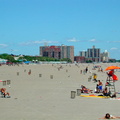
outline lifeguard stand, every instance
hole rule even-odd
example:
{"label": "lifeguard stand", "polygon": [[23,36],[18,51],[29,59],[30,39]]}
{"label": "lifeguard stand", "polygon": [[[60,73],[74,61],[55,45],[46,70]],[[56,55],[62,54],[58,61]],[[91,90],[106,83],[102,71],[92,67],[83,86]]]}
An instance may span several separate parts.
{"label": "lifeguard stand", "polygon": [[115,84],[114,80],[110,77],[107,77],[105,87],[107,87],[109,89],[110,95],[112,95],[116,93]]}

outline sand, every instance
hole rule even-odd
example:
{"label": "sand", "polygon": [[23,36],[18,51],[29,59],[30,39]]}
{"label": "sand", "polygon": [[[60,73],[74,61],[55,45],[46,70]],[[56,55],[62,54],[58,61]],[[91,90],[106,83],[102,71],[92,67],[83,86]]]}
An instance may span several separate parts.
{"label": "sand", "polygon": [[[97,65],[101,66],[104,70],[107,66],[116,65],[120,66],[120,64],[116,63],[117,64],[104,63],[101,63],[97,64],[77,64],[79,65],[71,64],[62,64],[62,68],[63,69],[58,69],[61,65],[59,64],[39,64],[12,66],[8,66],[6,65],[0,66],[0,80],[11,80],[11,84],[3,86],[2,82],[0,82],[0,88],[5,87],[10,94],[11,94],[11,98],[0,98],[0,114],[1,120],[96,120],[99,118],[103,117],[107,112],[110,113],[115,116],[120,116],[120,110],[119,103],[120,105],[120,100],[110,99],[95,98],[91,98],[81,97],[76,95],[74,99],[71,98],[71,91],[77,91],[77,89],[80,89],[80,86],[83,85],[93,90],[95,89],[97,83],[95,83],[92,81],[88,82],[88,78],[93,74],[91,73],[96,73],[98,76],[97,80],[98,79],[102,81],[104,85],[107,77],[106,72],[107,71],[99,72],[98,73],[98,69],[94,70],[92,70],[93,66]],[[116,91],[119,92],[120,90],[120,82],[119,80],[115,83],[116,85]],[[80,71],[85,69],[88,65],[89,72],[85,74],[81,74]],[[120,70],[118,70],[114,73],[120,78]],[[28,74],[29,70],[31,70],[31,74],[30,75]],[[116,97],[120,97],[119,93]]]}

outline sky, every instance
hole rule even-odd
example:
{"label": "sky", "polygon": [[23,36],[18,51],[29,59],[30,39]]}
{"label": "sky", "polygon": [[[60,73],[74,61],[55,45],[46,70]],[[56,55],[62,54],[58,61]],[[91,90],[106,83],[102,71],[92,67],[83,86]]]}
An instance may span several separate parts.
{"label": "sky", "polygon": [[107,50],[110,54],[110,58],[116,59],[120,59],[120,0],[0,0],[0,54],[6,53],[10,54],[21,55],[40,55],[39,47],[46,45],[50,46],[53,45],[59,46],[63,44],[69,46],[74,46],[74,55],[78,56],[80,51],[87,51],[88,48],[92,48],[93,44],[97,48],[101,48],[101,53]]}

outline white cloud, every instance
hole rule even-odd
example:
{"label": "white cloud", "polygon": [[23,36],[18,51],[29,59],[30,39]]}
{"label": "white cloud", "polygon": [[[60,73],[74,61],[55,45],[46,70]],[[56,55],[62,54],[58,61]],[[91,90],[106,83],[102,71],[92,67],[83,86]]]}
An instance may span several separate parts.
{"label": "white cloud", "polygon": [[107,43],[120,43],[120,41],[107,41]]}
{"label": "white cloud", "polygon": [[119,43],[120,41],[114,41],[112,42]]}
{"label": "white cloud", "polygon": [[0,44],[0,47],[7,47],[9,45],[5,44]]}
{"label": "white cloud", "polygon": [[11,49],[10,50],[11,52],[16,51],[17,51],[19,50]]}
{"label": "white cloud", "polygon": [[112,48],[110,49],[112,50],[117,50],[119,48],[114,47]]}
{"label": "white cloud", "polygon": [[35,41],[32,43],[36,44],[49,43],[58,43],[58,41],[50,41],[45,40],[41,41]]}
{"label": "white cloud", "polygon": [[49,41],[45,40],[39,41],[40,40],[36,41],[30,41],[22,43],[20,44],[23,45],[27,45],[25,46],[30,45],[42,44],[46,43],[48,44],[49,43],[58,43],[58,41]]}
{"label": "white cloud", "polygon": [[80,40],[75,39],[77,38],[73,38],[66,41],[71,42],[78,42]]}
{"label": "white cloud", "polygon": [[88,40],[91,42],[96,42],[96,39],[90,39],[92,40]]}

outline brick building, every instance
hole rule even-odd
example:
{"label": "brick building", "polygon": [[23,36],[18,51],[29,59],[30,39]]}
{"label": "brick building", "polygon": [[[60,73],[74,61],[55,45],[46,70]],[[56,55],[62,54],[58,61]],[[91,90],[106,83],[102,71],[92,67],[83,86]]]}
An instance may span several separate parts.
{"label": "brick building", "polygon": [[85,61],[85,57],[83,56],[76,56],[74,57],[74,61],[76,61],[78,63],[84,63]]}
{"label": "brick building", "polygon": [[68,58],[71,59],[72,62],[74,62],[74,46],[68,46],[63,45],[59,46],[40,46],[40,55],[44,57],[50,57],[58,59]]}

